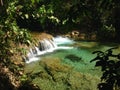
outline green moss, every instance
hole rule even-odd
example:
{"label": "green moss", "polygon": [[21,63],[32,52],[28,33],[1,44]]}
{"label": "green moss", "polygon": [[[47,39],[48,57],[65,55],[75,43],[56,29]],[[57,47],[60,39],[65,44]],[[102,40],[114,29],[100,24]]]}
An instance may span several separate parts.
{"label": "green moss", "polygon": [[[74,70],[72,67],[66,64],[61,63],[61,60],[57,59],[47,58],[43,60],[38,63],[34,63],[33,65],[36,64],[36,68],[39,68],[35,70],[34,72],[34,68],[31,68],[33,71],[31,74],[32,75],[36,75],[34,74],[38,75],[34,78],[33,77],[32,83],[38,85],[41,90],[97,90],[97,83],[99,82],[99,78],[97,76],[93,76],[89,74],[83,74],[79,72],[75,71]],[[27,73],[29,72],[27,69]],[[30,66],[32,67],[34,66]],[[39,72],[41,73],[38,73]]]}

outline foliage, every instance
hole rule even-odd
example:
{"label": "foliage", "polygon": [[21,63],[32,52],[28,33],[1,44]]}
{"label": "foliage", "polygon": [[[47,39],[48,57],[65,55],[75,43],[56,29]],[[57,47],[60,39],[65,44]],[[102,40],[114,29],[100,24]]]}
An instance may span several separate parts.
{"label": "foliage", "polygon": [[[100,40],[108,41],[112,40],[111,41],[115,39],[115,34],[116,30],[115,32],[115,27],[111,26],[113,25],[107,26],[108,25],[104,25],[101,27],[101,31],[99,32],[102,32],[98,34],[102,37],[99,37]],[[104,39],[105,38],[107,39]]]}
{"label": "foliage", "polygon": [[[120,12],[119,14],[120,7],[119,6],[120,1],[118,0],[97,0],[99,1],[91,0],[63,0],[28,0],[16,1],[16,0],[14,1],[18,3],[15,4],[16,13],[15,17],[17,21],[17,24],[21,27],[28,28],[34,30],[43,30],[41,29],[47,30],[52,33],[52,29],[56,30],[57,28],[59,31],[57,32],[61,32],[60,29],[62,29],[62,27],[66,27],[63,29],[69,29],[68,31],[72,29],[78,29],[87,33],[96,32],[98,37],[103,37],[100,35],[102,35],[101,33],[106,33],[105,36],[106,37],[109,39],[112,32],[110,32],[106,31],[107,28],[105,27],[113,27],[110,29],[113,29],[114,33],[112,36],[114,35],[117,37],[114,39],[118,40],[120,26],[119,28],[119,18]],[[62,31],[63,32],[66,30]],[[105,29],[105,32],[104,31]]]}
{"label": "foliage", "polygon": [[[27,1],[25,0],[21,1],[23,2],[19,1],[17,7],[16,5],[17,9],[17,18],[16,18],[18,22],[18,26],[19,25],[26,28],[26,27],[32,29],[30,28],[35,29],[47,29],[45,28],[49,25],[47,24],[54,23],[56,24],[59,23],[59,21],[57,17],[53,16],[54,13],[53,10],[52,6],[49,2],[48,0],[48,2],[43,0],[29,0]],[[33,25],[35,26],[31,26],[31,24]]]}
{"label": "foliage", "polygon": [[114,54],[113,53],[113,49],[115,49],[118,47],[113,47],[115,48],[111,48],[105,51],[106,52],[98,51],[93,52],[93,54],[97,54],[97,56],[92,60],[90,62],[96,61],[96,63],[95,67],[101,66],[99,67],[101,67],[101,71],[103,72],[101,79],[101,81],[104,81],[98,85],[99,90],[108,90],[106,89],[112,90],[116,90],[120,89],[120,53],[116,55]]}
{"label": "foliage", "polygon": [[[2,61],[6,60],[5,61],[10,59],[11,56],[13,56],[13,54],[17,52],[16,50],[18,49],[15,49],[19,47],[14,47],[18,44],[25,44],[30,45],[31,39],[30,35],[27,30],[23,29],[21,29],[17,26],[16,21],[16,19],[14,18],[16,15],[16,9],[15,4],[18,2],[16,1],[11,2],[13,1],[9,2],[6,4],[7,6],[4,5],[4,6],[1,7],[4,8],[4,12],[5,12],[7,13],[2,13],[2,11],[0,16],[2,17],[0,23],[0,44],[1,42],[0,47],[0,60]],[[1,15],[4,14],[4,16]]]}
{"label": "foliage", "polygon": [[[110,36],[114,33],[115,37],[116,41],[120,41],[119,39],[120,31],[120,25],[119,27],[120,22],[119,18],[120,14],[119,9],[120,11],[120,0],[97,0],[99,1],[93,0],[43,0],[21,0],[23,1],[17,0],[1,0],[0,5],[0,56],[0,62],[2,62],[7,66],[11,65],[11,57],[22,51],[16,46],[23,44],[27,44],[28,46],[32,43],[31,37],[29,33],[26,29],[38,30],[41,29],[48,30],[50,33],[53,28],[54,30],[58,29],[59,31],[57,32],[64,32],[65,30],[64,31],[60,31],[61,27],[65,26],[68,30],[76,28],[88,33],[95,32],[97,31],[98,36],[102,36],[104,32],[105,38],[113,38],[114,36]],[[106,61],[108,64],[109,59],[106,59],[107,56],[107,58],[112,55],[110,55],[105,52],[103,52],[103,56],[99,59],[104,59],[104,56]],[[105,71],[106,71],[106,67],[111,70],[104,62],[105,66],[102,66],[102,64],[99,65],[105,68],[101,68]],[[19,68],[13,65],[13,68],[10,69],[16,72]],[[112,84],[118,85],[118,81],[116,81],[116,76],[115,78],[112,82]],[[104,78],[108,77],[109,72],[106,77],[105,75]],[[115,65],[118,63],[114,61]],[[107,53],[110,53],[109,49]],[[108,83],[109,79],[104,79],[107,80]],[[23,52],[25,51],[22,48]],[[115,75],[118,71],[114,71],[116,72]],[[114,57],[118,58],[117,56]]]}
{"label": "foliage", "polygon": [[[12,14],[14,14],[14,18],[17,20],[17,24],[21,27],[28,28],[34,30],[45,29],[49,31],[53,29],[58,29],[63,27],[64,26],[70,30],[71,29],[79,29],[89,33],[91,32],[95,32],[97,31],[99,38],[102,32],[103,33],[106,26],[109,27],[113,26],[112,27],[112,28],[115,32],[115,35],[118,36],[119,36],[119,29],[120,29],[119,25],[120,21],[119,18],[120,12],[119,14],[120,7],[119,6],[120,1],[118,0],[97,0],[99,1],[91,0],[68,0],[45,0],[24,0],[20,1],[14,0],[9,7],[7,6],[9,5],[5,4],[5,7],[11,8],[12,9],[6,11],[10,11],[15,13]],[[12,1],[7,2],[6,0],[3,3],[8,3]],[[3,11],[1,10],[0,10],[1,12]],[[115,38],[119,39],[117,37]],[[3,15],[5,14],[4,12]],[[13,11],[17,11],[15,12]],[[107,33],[106,31],[105,33]],[[109,36],[108,37],[109,39]]]}
{"label": "foliage", "polygon": [[[6,84],[13,84],[16,82],[19,82],[19,75],[20,77],[23,73],[23,68],[24,64],[21,62],[22,60],[21,54],[26,54],[22,52],[24,50],[20,50],[21,48],[20,46],[24,45],[29,46],[31,44],[32,40],[30,33],[25,29],[19,28],[19,27],[16,22],[16,18],[15,18],[17,14],[16,13],[17,8],[16,5],[19,2],[15,0],[8,0],[10,1],[6,0],[0,0],[3,1],[2,6],[0,6],[0,19],[1,17],[0,26],[0,63],[2,66],[3,70],[5,66],[9,71],[10,72],[7,72],[9,76],[10,77],[5,76],[3,77],[3,81],[1,81],[2,85],[2,87],[6,87],[6,85],[4,82],[4,79],[11,80],[11,77],[14,77],[13,80],[14,78],[15,80],[11,81]],[[14,63],[13,60],[13,59],[15,59]],[[18,81],[15,81],[17,80],[15,78],[17,78]],[[17,86],[16,84],[15,88]],[[19,62],[21,63],[16,63]],[[15,74],[10,74],[13,73]],[[20,59],[21,61],[19,61]],[[2,73],[1,71],[0,73]],[[1,84],[0,86],[1,88]],[[14,86],[13,87],[14,89]]]}

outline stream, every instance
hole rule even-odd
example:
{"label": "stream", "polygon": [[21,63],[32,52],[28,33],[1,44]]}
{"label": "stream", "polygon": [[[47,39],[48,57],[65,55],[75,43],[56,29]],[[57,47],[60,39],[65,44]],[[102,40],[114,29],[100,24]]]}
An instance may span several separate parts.
{"label": "stream", "polygon": [[[112,47],[117,46],[119,45],[114,43],[113,44],[109,43],[90,42],[86,41],[78,41],[70,40],[69,38],[61,37],[55,37],[53,41],[55,47],[53,47],[49,45],[51,48],[47,49],[45,49],[42,51],[41,52],[42,54],[35,55],[35,56],[36,57],[32,58],[33,60],[32,60],[27,63],[26,62],[25,72],[28,73],[32,72],[33,73],[38,73],[36,72],[42,71],[44,72],[41,62],[43,62],[51,68],[50,70],[53,70],[53,68],[52,66],[49,66],[49,64],[51,65],[60,65],[64,64],[73,68],[71,69],[76,72],[79,72],[85,75],[89,75],[94,78],[100,79],[100,77],[102,74],[99,67],[93,67],[95,66],[95,62],[90,63],[90,60],[94,59],[96,55],[92,54],[93,51],[99,50],[104,51]],[[33,82],[38,84],[38,86],[42,87],[43,89],[41,90],[66,90],[65,87],[69,87],[67,86],[61,85],[61,82],[59,82],[59,84],[60,86],[56,86],[56,89],[52,83],[51,85],[49,80],[48,84],[49,82],[50,86],[48,87],[52,89],[45,89],[44,85],[47,85],[45,84],[39,84],[40,83],[44,83],[43,79],[37,77],[35,78],[34,78]],[[84,89],[80,88],[77,90],[87,90],[89,89],[85,89],[86,86],[83,86]],[[92,85],[90,90],[96,90],[93,84],[93,88]],[[53,64],[53,63],[57,63],[57,62],[62,64]],[[53,67],[55,68],[60,68],[57,66]],[[114,52],[116,53],[120,50],[116,51]],[[59,60],[61,62],[59,62],[55,60]],[[57,74],[53,74],[52,72],[52,75],[56,75]],[[60,87],[64,87],[65,88],[63,89]],[[52,59],[53,60],[52,64],[51,63]],[[47,83],[47,79],[45,82]],[[50,76],[51,74],[51,72],[49,71],[50,72]],[[45,45],[47,44],[45,43],[44,43]],[[93,83],[96,84],[96,82]],[[72,89],[75,90],[77,89]],[[35,60],[34,58],[36,58]],[[57,88],[59,87],[59,89]],[[55,89],[53,89],[54,87]],[[42,53],[43,52],[45,53]],[[59,71],[58,72],[59,74]]]}

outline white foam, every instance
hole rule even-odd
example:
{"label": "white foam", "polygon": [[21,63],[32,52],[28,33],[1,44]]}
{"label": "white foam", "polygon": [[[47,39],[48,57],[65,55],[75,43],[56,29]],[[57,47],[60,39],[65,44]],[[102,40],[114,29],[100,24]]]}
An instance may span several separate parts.
{"label": "white foam", "polygon": [[57,50],[60,49],[73,49],[73,47],[62,46],[58,46],[60,47],[56,48]]}
{"label": "white foam", "polygon": [[75,42],[67,37],[64,37],[58,36],[53,39],[56,44],[58,45],[63,44],[68,44],[73,43]]}
{"label": "white foam", "polygon": [[29,60],[26,60],[26,63],[29,63],[40,60],[40,58],[36,57],[31,57],[33,58],[29,58]]}

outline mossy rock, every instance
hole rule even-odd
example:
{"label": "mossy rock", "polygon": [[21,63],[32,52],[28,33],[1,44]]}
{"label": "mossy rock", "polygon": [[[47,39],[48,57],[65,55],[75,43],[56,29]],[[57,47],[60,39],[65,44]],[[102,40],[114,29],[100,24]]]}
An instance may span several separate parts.
{"label": "mossy rock", "polygon": [[33,80],[32,83],[37,85],[41,90],[97,90],[97,84],[99,83],[100,79],[98,77],[90,75],[91,74],[83,74],[74,70],[74,68],[66,64],[63,64],[61,60],[57,58],[44,58],[44,60],[39,61],[39,64],[38,62],[34,64],[37,64],[37,68],[38,66],[41,67],[36,70],[36,72],[33,68],[34,73],[33,71],[32,74],[37,75]]}

